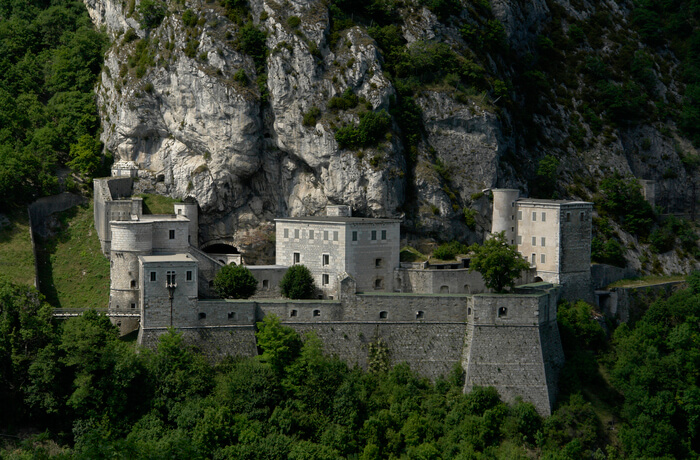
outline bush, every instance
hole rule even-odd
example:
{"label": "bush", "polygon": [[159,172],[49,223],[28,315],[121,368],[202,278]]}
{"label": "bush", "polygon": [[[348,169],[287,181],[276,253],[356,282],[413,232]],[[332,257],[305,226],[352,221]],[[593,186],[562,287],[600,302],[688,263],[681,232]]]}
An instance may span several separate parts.
{"label": "bush", "polygon": [[333,96],[328,102],[328,108],[331,109],[347,110],[356,107],[358,104],[359,100],[356,94],[348,87],[342,94],[341,96]]}
{"label": "bush", "polygon": [[303,116],[303,125],[308,127],[315,126],[319,117],[321,113],[319,108],[313,105]]}
{"label": "bush", "polygon": [[256,70],[261,73],[264,68],[267,49],[265,42],[266,40],[266,34],[260,30],[251,22],[241,28],[239,35],[237,44],[241,51],[252,57],[256,65]]}
{"label": "bush", "polygon": [[291,299],[309,299],[313,298],[316,292],[316,288],[313,277],[308,268],[303,265],[295,265],[289,268],[281,280],[279,285],[281,290],[282,295]]}
{"label": "bush", "polygon": [[255,294],[257,287],[257,281],[250,270],[244,266],[236,265],[226,265],[218,272],[213,282],[215,289],[220,296],[224,298],[242,299],[246,299]]}
{"label": "bush", "polygon": [[352,147],[367,147],[377,145],[382,139],[390,126],[390,116],[383,110],[379,112],[366,112],[360,115],[360,121],[359,126],[353,126],[349,125],[341,127],[336,133],[335,138],[341,148]]}
{"label": "bush", "polygon": [[141,17],[140,24],[143,28],[153,28],[159,26],[167,12],[167,8],[162,2],[155,0],[142,0],[138,6],[138,10]]}
{"label": "bush", "polygon": [[300,25],[301,21],[299,17],[297,16],[291,16],[287,18],[287,24],[292,28],[296,28]]}
{"label": "bush", "polygon": [[190,9],[188,9],[183,13],[182,18],[183,22],[185,26],[190,27],[194,27],[196,26],[198,21],[198,16]]}
{"label": "bush", "polygon": [[240,68],[233,76],[233,80],[239,83],[243,86],[247,86],[247,85],[249,81],[246,73],[244,69]]}
{"label": "bush", "polygon": [[468,252],[468,247],[456,241],[451,241],[453,242],[441,244],[433,253],[433,257],[440,260],[451,260],[455,259],[456,255],[461,254]]}

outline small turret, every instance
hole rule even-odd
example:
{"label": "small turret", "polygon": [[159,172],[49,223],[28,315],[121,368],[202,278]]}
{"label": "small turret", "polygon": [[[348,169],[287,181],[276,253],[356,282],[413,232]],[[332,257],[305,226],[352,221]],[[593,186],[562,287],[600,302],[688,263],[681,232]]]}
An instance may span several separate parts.
{"label": "small turret", "polygon": [[198,205],[195,199],[191,197],[188,197],[181,203],[174,204],[174,213],[178,216],[183,216],[189,219],[189,236],[188,240],[189,244],[195,247],[199,248],[199,238],[198,215]]}
{"label": "small turret", "polygon": [[515,240],[515,233],[516,222],[515,222],[517,211],[515,203],[519,197],[519,190],[515,189],[492,189],[493,199],[492,234],[499,233],[505,231],[507,242]]}

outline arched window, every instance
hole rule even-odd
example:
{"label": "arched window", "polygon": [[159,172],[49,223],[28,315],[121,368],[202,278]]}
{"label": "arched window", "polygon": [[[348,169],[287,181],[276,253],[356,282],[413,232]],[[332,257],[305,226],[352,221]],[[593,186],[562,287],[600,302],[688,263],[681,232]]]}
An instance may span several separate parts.
{"label": "arched window", "polygon": [[442,285],[440,288],[440,293],[442,294],[449,293],[449,286],[445,285]]}

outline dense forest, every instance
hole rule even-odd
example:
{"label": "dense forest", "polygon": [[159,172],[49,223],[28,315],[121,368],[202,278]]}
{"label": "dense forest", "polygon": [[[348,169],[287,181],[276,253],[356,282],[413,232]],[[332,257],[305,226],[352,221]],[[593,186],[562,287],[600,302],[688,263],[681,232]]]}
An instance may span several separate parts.
{"label": "dense forest", "polygon": [[541,418],[530,403],[503,404],[493,388],[480,388],[463,395],[464,376],[460,368],[433,383],[416,375],[404,363],[388,369],[385,354],[375,353],[367,372],[323,354],[322,345],[313,334],[301,337],[271,316],[258,324],[257,339],[261,354],[258,358],[234,359],[212,365],[198,351],[185,346],[176,330],[163,335],[156,350],[137,350],[133,342],[121,340],[108,319],[93,312],[65,321],[52,321],[51,308],[33,288],[0,282],[0,400],[4,447],[2,458],[146,458],[291,459],[382,458],[432,459],[525,458],[575,459],[584,458],[689,458],[700,454],[700,353],[697,342],[700,332],[700,272],[688,277],[687,288],[653,301],[637,323],[620,325],[609,338],[594,317],[591,305],[561,303],[558,316],[567,360],[562,376],[557,410],[549,417]]}
{"label": "dense forest", "polygon": [[62,188],[75,189],[77,184],[71,179],[59,184],[59,168],[92,175],[102,166],[102,149],[98,139],[99,119],[93,90],[108,41],[105,35],[94,29],[83,3],[78,0],[52,1],[48,0],[18,1],[2,0],[0,4],[0,194],[3,198],[0,208],[26,203],[40,196],[56,193]]}

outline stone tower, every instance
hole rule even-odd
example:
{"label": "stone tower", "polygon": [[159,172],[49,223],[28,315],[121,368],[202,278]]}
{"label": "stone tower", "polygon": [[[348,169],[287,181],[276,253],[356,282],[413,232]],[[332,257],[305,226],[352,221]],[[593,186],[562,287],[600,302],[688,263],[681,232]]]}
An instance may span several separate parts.
{"label": "stone tower", "polygon": [[511,401],[520,396],[525,401],[533,403],[540,414],[550,415],[555,402],[559,371],[565,362],[556,320],[556,308],[558,297],[558,289],[551,286],[538,286],[538,290],[519,289],[521,295],[483,294],[474,295],[468,302],[466,344],[463,356],[463,367],[466,372],[465,391],[471,391],[474,386],[494,386],[504,401]]}
{"label": "stone tower", "polygon": [[153,246],[153,232],[151,223],[142,221],[110,221],[112,237],[110,256],[110,293],[109,308],[118,310],[131,309],[135,311],[139,305],[139,269],[138,256],[151,254]]}
{"label": "stone tower", "polygon": [[189,197],[183,201],[185,202],[174,204],[174,212],[176,216],[183,216],[189,219],[189,230],[188,243],[194,247],[199,248],[198,214],[198,204],[194,198]]}
{"label": "stone tower", "polygon": [[493,201],[492,234],[499,233],[505,231],[506,240],[511,244],[514,244],[516,232],[515,214],[516,212],[516,202],[519,197],[519,190],[515,189],[492,189]]}

